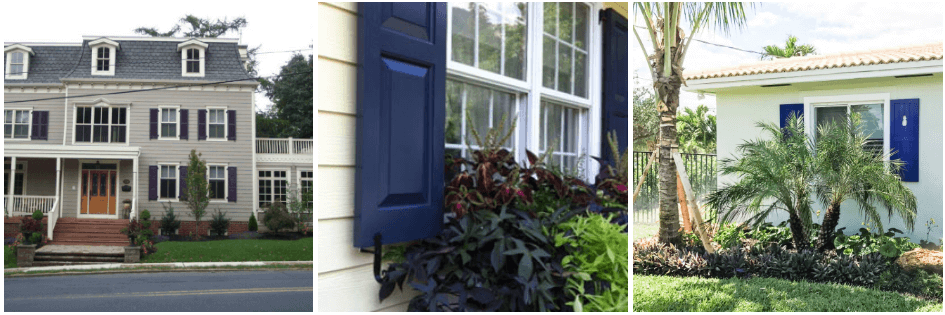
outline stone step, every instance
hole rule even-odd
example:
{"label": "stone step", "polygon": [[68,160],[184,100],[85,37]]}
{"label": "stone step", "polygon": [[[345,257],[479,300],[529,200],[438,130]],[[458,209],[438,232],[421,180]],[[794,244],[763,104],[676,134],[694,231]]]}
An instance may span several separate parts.
{"label": "stone step", "polygon": [[36,252],[35,257],[53,258],[60,257],[79,257],[106,258],[123,257],[123,253],[100,253],[78,252]]}
{"label": "stone step", "polygon": [[52,245],[79,245],[102,246],[130,246],[130,242],[126,239],[123,241],[91,239],[71,240],[67,239],[57,239],[47,244]]}
{"label": "stone step", "polygon": [[36,267],[49,266],[58,266],[81,265],[94,265],[112,263],[123,263],[123,261],[107,262],[84,262],[62,261],[34,261],[32,266]]}
{"label": "stone step", "polygon": [[57,256],[50,256],[37,254],[34,258],[34,262],[38,261],[53,262],[59,261],[76,262],[102,262],[106,263],[111,262],[123,262],[124,258],[124,255],[110,256],[83,256],[75,255],[71,256],[67,255]]}

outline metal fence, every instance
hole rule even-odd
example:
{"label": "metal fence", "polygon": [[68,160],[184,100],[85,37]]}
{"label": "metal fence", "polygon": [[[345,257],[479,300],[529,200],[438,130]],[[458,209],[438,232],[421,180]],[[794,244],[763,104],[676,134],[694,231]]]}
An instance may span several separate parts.
{"label": "metal fence", "polygon": [[[717,181],[717,160],[715,154],[693,154],[681,153],[691,185],[697,200],[701,201],[706,194],[716,189]],[[659,161],[654,161],[649,170],[633,206],[634,212],[634,223],[651,223],[657,221],[659,202],[658,175]],[[643,172],[652,152],[633,151],[633,172],[631,189],[635,189],[638,181]]]}

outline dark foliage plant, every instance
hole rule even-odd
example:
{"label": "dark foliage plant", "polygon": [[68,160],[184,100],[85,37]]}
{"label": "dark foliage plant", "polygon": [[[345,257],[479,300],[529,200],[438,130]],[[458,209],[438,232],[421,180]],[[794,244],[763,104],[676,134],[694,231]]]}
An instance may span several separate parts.
{"label": "dark foliage plant", "polygon": [[210,227],[211,235],[223,236],[227,232],[231,219],[226,218],[226,212],[222,212],[217,208],[215,212],[210,221]]}
{"label": "dark foliage plant", "polygon": [[168,236],[174,234],[176,230],[180,228],[181,224],[181,220],[178,220],[174,212],[174,208],[172,207],[165,206],[165,213],[160,222],[161,222],[162,235]]}
{"label": "dark foliage plant", "polygon": [[252,212],[248,222],[248,231],[254,231],[252,232],[258,231],[258,224],[255,216]]}
{"label": "dark foliage plant", "polygon": [[136,219],[132,219],[129,223],[127,227],[121,229],[120,232],[128,236],[132,243],[132,245],[143,245],[138,242],[138,236],[143,234],[144,228],[143,224]]}
{"label": "dark foliage plant", "polygon": [[284,204],[280,202],[274,202],[270,207],[265,210],[263,222],[266,227],[271,231],[277,233],[281,231],[281,230],[290,229],[296,226],[296,221],[286,209]]}
{"label": "dark foliage plant", "polygon": [[36,232],[35,232],[30,235],[29,240],[29,244],[41,245],[42,241],[43,241],[43,237],[42,233]]}
{"label": "dark foliage plant", "polygon": [[37,232],[41,232],[43,229],[43,225],[41,220],[37,220],[30,216],[23,216],[21,222],[20,231],[24,237],[28,239],[33,233]]}

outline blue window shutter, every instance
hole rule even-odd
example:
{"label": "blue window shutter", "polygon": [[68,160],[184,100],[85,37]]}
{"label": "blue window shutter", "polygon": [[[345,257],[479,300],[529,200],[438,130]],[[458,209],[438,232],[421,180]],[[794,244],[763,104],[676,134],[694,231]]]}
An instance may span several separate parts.
{"label": "blue window shutter", "polygon": [[356,191],[354,230],[354,247],[370,247],[374,245],[373,237],[379,233],[382,244],[398,243],[435,236],[443,227],[445,95],[446,75],[446,3],[359,3],[358,41],[359,45]]}
{"label": "blue window shutter", "polygon": [[227,196],[227,202],[237,202],[237,167],[227,167],[228,174],[227,183],[228,187]]}
{"label": "blue window shutter", "polygon": [[178,179],[179,185],[179,187],[178,196],[180,200],[186,200],[185,191],[186,193],[187,185],[186,181],[188,168],[187,166],[179,166],[179,172],[180,174]]}
{"label": "blue window shutter", "polygon": [[150,139],[158,139],[158,123],[159,109],[154,108],[156,109],[150,109]]}
{"label": "blue window shutter", "polygon": [[919,182],[919,99],[899,99],[890,101],[890,149],[893,153],[889,159],[898,159],[904,162],[903,168],[900,174],[902,181],[909,182]]}
{"label": "blue window shutter", "polygon": [[602,159],[612,164],[615,162],[610,149],[608,134],[612,131],[616,131],[619,152],[626,150],[628,146],[628,88],[627,81],[629,76],[627,71],[628,59],[628,21],[611,8],[602,12],[604,21],[603,30],[604,34],[603,47],[603,97],[601,151]]}
{"label": "blue window shutter", "polygon": [[206,140],[207,136],[207,110],[200,109],[202,110],[198,110],[198,140]]}
{"label": "blue window shutter", "polygon": [[236,119],[236,110],[226,110],[228,116],[227,119],[227,139],[228,141],[232,140],[233,141],[237,140],[236,128],[237,124]]}
{"label": "blue window shutter", "polygon": [[189,123],[188,110],[186,109],[181,109],[180,112],[180,131],[179,135],[181,140],[187,140],[188,138],[189,133],[188,131],[189,127]]}
{"label": "blue window shutter", "polygon": [[158,200],[158,166],[152,164],[149,168],[148,187],[149,195],[148,200]]}
{"label": "blue window shutter", "polygon": [[789,119],[792,112],[796,112],[798,116],[804,117],[804,104],[780,104],[780,128],[784,129],[787,125]]}

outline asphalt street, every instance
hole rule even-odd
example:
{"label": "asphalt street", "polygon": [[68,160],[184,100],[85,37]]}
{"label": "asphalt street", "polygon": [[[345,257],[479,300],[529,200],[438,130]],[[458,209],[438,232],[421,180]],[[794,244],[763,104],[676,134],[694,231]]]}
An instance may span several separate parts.
{"label": "asphalt street", "polygon": [[313,312],[313,270],[267,270],[262,271],[182,272],[112,274],[9,278],[4,278],[4,311],[42,311],[59,312],[82,311],[214,311],[220,312],[235,311],[286,311]]}

